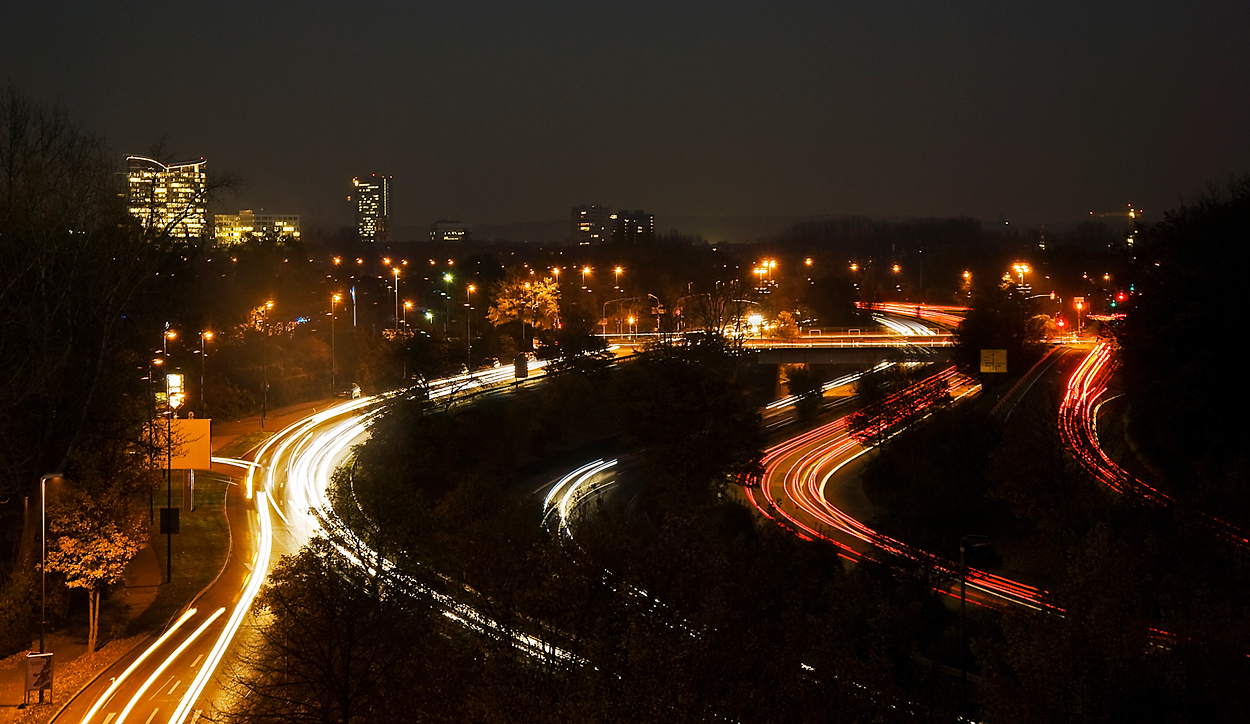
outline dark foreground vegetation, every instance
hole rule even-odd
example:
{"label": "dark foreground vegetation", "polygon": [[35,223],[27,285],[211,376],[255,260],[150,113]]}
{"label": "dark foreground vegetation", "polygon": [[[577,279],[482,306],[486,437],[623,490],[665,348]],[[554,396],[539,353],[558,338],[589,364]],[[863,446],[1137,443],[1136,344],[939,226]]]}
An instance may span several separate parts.
{"label": "dark foreground vegetation", "polygon": [[[876,523],[892,535],[954,560],[964,534],[989,535],[992,547],[969,550],[971,564],[992,567],[1046,590],[1065,615],[981,611],[975,618],[972,648],[987,678],[978,691],[988,721],[1243,721],[1250,715],[1250,614],[1250,544],[1221,535],[1203,521],[1208,514],[1247,530],[1250,494],[1245,447],[1244,387],[1221,375],[1206,374],[1228,350],[1219,332],[1231,325],[1235,289],[1219,281],[1224,265],[1245,262],[1244,230],[1250,219],[1250,183],[1242,180],[1194,201],[1146,234],[1134,260],[1139,273],[1133,305],[1125,319],[1111,324],[1107,335],[1119,343],[1123,369],[1108,397],[1123,396],[1102,431],[1103,446],[1123,454],[1125,463],[1175,499],[1170,507],[1154,507],[1112,491],[1087,474],[1064,449],[1056,424],[1063,385],[1080,355],[1068,355],[1006,422],[990,414],[993,397],[943,411],[892,440],[876,455],[865,476],[866,490],[882,510]],[[981,309],[981,319],[1006,316]]]}
{"label": "dark foreground vegetation", "polygon": [[[756,401],[745,383],[745,365],[717,343],[684,348],[659,348],[590,386],[579,371],[558,375],[542,389],[488,414],[468,407],[428,415],[415,405],[394,408],[335,481],[339,508],[371,545],[397,562],[400,573],[453,595],[502,626],[502,631],[479,632],[445,616],[442,608],[394,576],[368,577],[322,542],[286,562],[263,598],[274,622],[256,656],[258,674],[239,681],[251,694],[234,720],[346,719],[357,714],[378,721],[796,721],[928,719],[951,706],[956,679],[917,663],[916,654],[951,616],[920,579],[897,578],[884,569],[845,569],[833,548],[805,543],[771,524],[763,524],[735,498],[730,481],[751,470],[760,449]],[[505,458],[521,454],[537,439],[563,440],[591,429],[614,434],[640,457],[641,490],[629,506],[594,514],[576,526],[572,541],[541,526],[540,500],[507,484]],[[517,645],[512,632],[532,634],[542,643],[536,656]]]}

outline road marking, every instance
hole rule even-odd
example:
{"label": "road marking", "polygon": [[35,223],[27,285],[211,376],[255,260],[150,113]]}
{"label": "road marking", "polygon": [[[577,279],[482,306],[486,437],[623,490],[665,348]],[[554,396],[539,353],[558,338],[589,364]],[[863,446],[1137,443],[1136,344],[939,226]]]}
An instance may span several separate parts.
{"label": "road marking", "polygon": [[158,709],[154,709],[152,713],[145,722],[145,724],[150,724],[150,723],[153,719],[159,710]]}
{"label": "road marking", "polygon": [[89,721],[101,707],[109,700],[120,685],[154,650],[160,646],[192,616],[196,613],[197,609],[191,608],[185,612],[173,626],[169,629],[151,646],[142,653],[119,677],[115,678],[113,682],[103,695],[96,701],[82,721]]}
{"label": "road marking", "polygon": [[114,713],[110,713],[106,718],[104,722],[104,724],[109,724],[116,715],[115,711]]}
{"label": "road marking", "polygon": [[251,571],[245,577],[243,581],[243,585],[245,588],[252,575]]}
{"label": "road marking", "polygon": [[202,710],[195,710],[192,718],[190,724],[196,724],[202,713]]}
{"label": "road marking", "polygon": [[203,657],[203,654],[202,654],[198,656],[197,657],[191,665],[191,669],[192,668],[196,667]]}
{"label": "road marking", "polygon": [[[158,695],[160,691],[163,687],[163,684],[161,687],[157,687],[153,694],[149,698],[150,701],[157,695]],[[167,681],[167,684],[174,680],[172,675]]]}
{"label": "road marking", "polygon": [[179,681],[174,684],[167,693],[166,695],[168,696],[173,694],[173,693],[178,687],[181,683],[180,679]]}

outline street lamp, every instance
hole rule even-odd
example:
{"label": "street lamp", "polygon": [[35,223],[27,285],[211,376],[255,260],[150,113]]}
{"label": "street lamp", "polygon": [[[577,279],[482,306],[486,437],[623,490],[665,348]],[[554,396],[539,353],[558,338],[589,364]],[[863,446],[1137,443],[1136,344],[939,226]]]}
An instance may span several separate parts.
{"label": "street lamp", "polygon": [[455,277],[449,272],[444,274],[443,279],[445,283],[445,308],[444,331],[444,338],[448,338],[448,326],[450,315],[450,285]]}
{"label": "street lamp", "polygon": [[394,279],[395,305],[395,331],[397,337],[398,335],[400,318],[399,315],[399,290],[398,286],[399,270],[397,266],[392,268]]}
{"label": "street lamp", "polygon": [[619,278],[623,270],[621,266],[617,266],[614,270],[615,278],[614,284],[615,288],[619,291]]}
{"label": "street lamp", "polygon": [[581,269],[582,281],[581,285],[584,290],[586,286],[586,276],[593,270],[588,266],[586,266]]}
{"label": "street lamp", "polygon": [[[46,503],[47,499],[46,488],[49,481],[59,480],[64,476],[60,473],[49,473],[40,477],[41,505],[41,589],[40,654],[46,653],[45,646],[46,612],[46,548],[47,536]],[[43,703],[43,690],[40,688],[40,703]]]}
{"label": "street lamp", "polygon": [[201,369],[200,392],[201,401],[200,410],[201,419],[206,417],[205,398],[205,382],[206,360],[206,342],[212,339],[215,334],[211,331],[200,331],[201,347]]}
{"label": "street lamp", "polygon": [[342,298],[340,293],[333,293],[331,300],[331,315],[332,319],[331,332],[332,353],[331,360],[331,394],[337,394],[336,375],[335,336],[336,305]]}
{"label": "street lamp", "polygon": [[466,341],[467,345],[466,358],[466,365],[471,369],[471,307],[470,296],[475,290],[475,286],[471,284],[466,286]]}
{"label": "street lamp", "polygon": [[960,594],[961,606],[960,629],[960,659],[961,679],[959,701],[959,716],[962,721],[964,717],[966,695],[967,673],[965,654],[966,642],[965,628],[966,624],[966,584],[967,570],[965,560],[965,555],[967,547],[983,547],[989,545],[989,539],[985,535],[963,535],[960,541]]}
{"label": "street lamp", "polygon": [[260,310],[262,319],[262,375],[263,379],[262,400],[262,414],[260,418],[260,428],[264,430],[264,425],[267,414],[267,393],[268,389],[267,374],[267,338],[268,334],[267,315],[268,311],[272,309],[275,304],[271,301],[266,301]]}
{"label": "street lamp", "polygon": [[167,421],[167,469],[166,473],[167,485],[167,507],[162,519],[163,526],[166,530],[167,538],[167,583],[172,581],[172,540],[173,528],[172,495],[172,450],[173,446],[172,429],[172,421],[183,401],[183,375],[169,372],[166,376],[167,394],[167,403],[170,409]]}
{"label": "street lamp", "polygon": [[1030,267],[1027,263],[1020,262],[1013,264],[1012,268],[1020,278],[1019,286],[1023,287],[1025,282],[1025,275],[1031,271]]}

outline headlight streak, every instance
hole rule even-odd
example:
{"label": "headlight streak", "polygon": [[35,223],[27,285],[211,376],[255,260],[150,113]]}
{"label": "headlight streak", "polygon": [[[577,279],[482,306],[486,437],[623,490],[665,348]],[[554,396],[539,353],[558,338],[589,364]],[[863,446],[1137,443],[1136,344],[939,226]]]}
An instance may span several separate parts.
{"label": "headlight streak", "polygon": [[556,483],[546,497],[543,506],[543,525],[547,524],[553,514],[558,514],[560,520],[559,527],[567,537],[572,538],[570,523],[572,513],[581,503],[602,488],[617,484],[614,479],[604,483],[591,481],[597,476],[615,466],[619,462],[615,459],[606,462],[600,459],[583,466],[567,474]]}
{"label": "headlight streak", "polygon": [[453,596],[434,589],[399,570],[393,562],[379,558],[374,550],[339,518],[326,496],[330,478],[339,462],[349,454],[351,446],[368,436],[367,424],[380,410],[373,410],[365,415],[342,420],[321,433],[313,433],[312,425],[302,428],[290,444],[294,448],[286,492],[292,514],[304,523],[307,536],[322,532],[349,562],[371,575],[385,574],[389,582],[409,595],[427,598],[437,603],[446,618],[477,632],[501,640],[509,640],[520,649],[531,656],[575,664],[583,663],[581,659],[534,636],[506,629]]}
{"label": "headlight streak", "polygon": [[969,308],[957,306],[931,305],[910,305],[899,303],[878,303],[871,306],[871,309],[902,316],[917,317],[950,328],[956,327],[961,323]]}
{"label": "headlight streak", "polygon": [[115,724],[122,724],[143,695],[157,679],[189,645],[193,642],[225,611],[224,607],[219,609],[210,616],[171,653],[161,665],[157,667],[144,683],[136,691],[128,703],[115,720]]}
{"label": "headlight streak", "polygon": [[269,497],[262,491],[255,496],[260,533],[255,568],[261,575],[251,575],[231,615],[213,647],[169,720],[170,724],[181,724],[190,713],[195,702],[214,673],[249,609],[265,578],[264,573],[268,568],[272,544],[272,525],[267,502]]}
{"label": "headlight streak", "polygon": [[81,720],[82,724],[86,724],[100,710],[113,694],[127,679],[151,654],[165,643],[183,624],[198,611],[194,607],[187,611],[131,664],[123,673],[114,680]]}
{"label": "headlight streak", "polygon": [[[1097,428],[1097,419],[1100,406],[1110,400],[1104,396],[1117,366],[1113,344],[1101,341],[1078,365],[1068,382],[1060,406],[1058,424],[1065,447],[1071,452],[1090,475],[1117,493],[1130,494],[1151,505],[1170,506],[1176,502],[1172,497],[1127,472],[1107,454],[1100,444]],[[1241,546],[1250,546],[1250,538],[1244,530],[1210,514],[1198,511],[1201,521],[1219,535]]]}
{"label": "headlight streak", "polygon": [[905,319],[897,319],[878,314],[873,314],[872,317],[874,321],[886,327],[900,336],[936,336],[936,331],[925,325]]}

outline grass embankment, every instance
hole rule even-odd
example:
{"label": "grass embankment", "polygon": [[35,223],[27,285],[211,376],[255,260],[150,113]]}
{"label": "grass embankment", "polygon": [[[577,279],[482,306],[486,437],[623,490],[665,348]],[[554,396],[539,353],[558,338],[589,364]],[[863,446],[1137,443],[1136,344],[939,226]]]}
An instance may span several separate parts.
{"label": "grass embankment", "polygon": [[[226,477],[211,473],[200,473],[196,476],[194,500],[196,510],[180,512],[180,532],[172,537],[173,559],[171,583],[162,583],[154,603],[131,624],[130,631],[135,632],[151,630],[162,626],[216,577],[228,558],[230,533],[224,510],[224,502],[228,483]],[[168,567],[166,536],[160,534],[159,515],[150,530],[150,537],[157,556],[163,581]],[[182,503],[182,484],[176,471],[172,496],[172,506],[180,507]],[[157,493],[158,502],[163,503],[165,495]]]}
{"label": "grass embankment", "polygon": [[214,453],[214,457],[239,458],[259,445],[274,434],[272,431],[256,431],[243,434]]}
{"label": "grass embankment", "polygon": [[[112,639],[95,652],[66,661],[57,661],[55,665],[54,689],[49,701],[42,705],[37,703],[38,695],[32,692],[31,705],[23,709],[13,709],[0,714],[0,722],[12,722],[16,724],[41,724],[48,721],[59,711],[66,700],[98,674],[101,669],[115,661],[144,639],[144,635],[130,635],[123,638]],[[25,650],[0,661],[0,669],[9,668],[16,659],[24,659],[26,655]]]}

